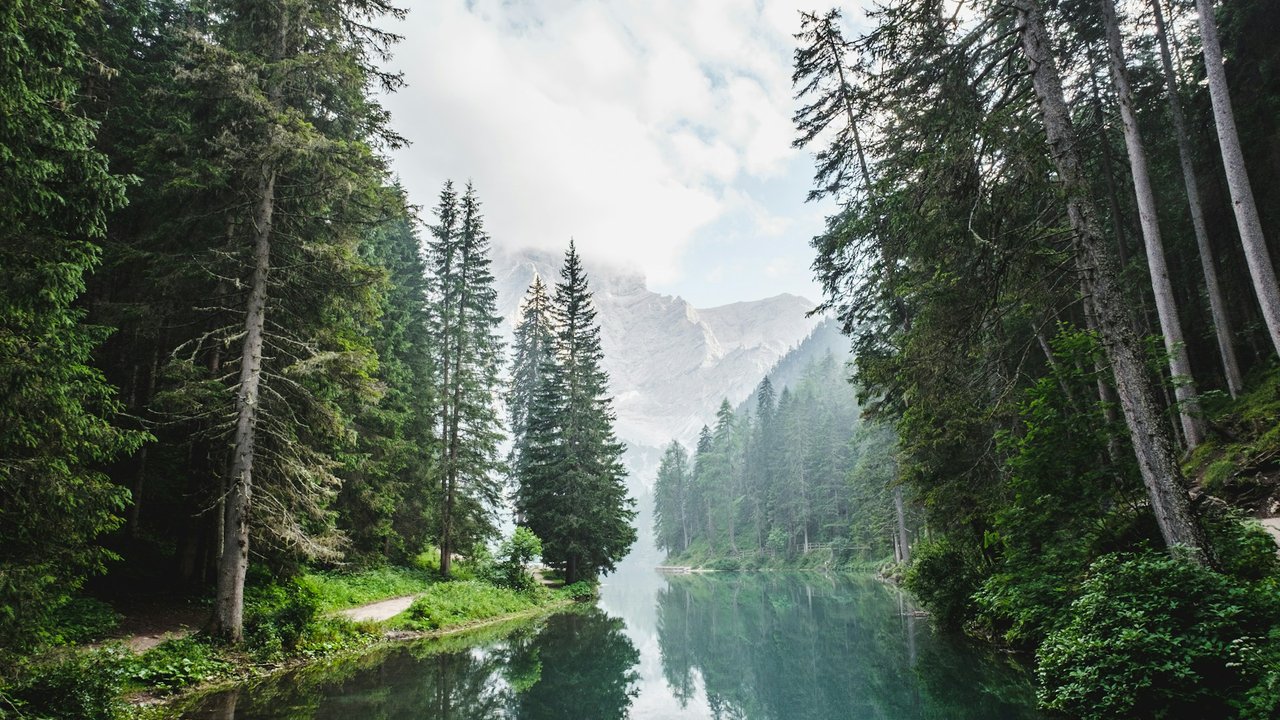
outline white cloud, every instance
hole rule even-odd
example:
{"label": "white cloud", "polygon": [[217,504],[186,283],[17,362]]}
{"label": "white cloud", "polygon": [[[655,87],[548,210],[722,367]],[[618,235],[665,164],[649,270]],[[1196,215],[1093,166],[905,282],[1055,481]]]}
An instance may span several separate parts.
{"label": "white cloud", "polygon": [[416,203],[429,208],[445,178],[476,182],[494,240],[504,245],[561,248],[572,235],[586,254],[637,267],[659,284],[690,274],[680,263],[700,236],[727,220],[752,225],[761,236],[779,236],[813,210],[794,207],[794,218],[767,211],[743,186],[780,178],[797,156],[790,148],[792,100],[789,75],[793,33],[798,29],[797,5],[788,1],[746,3],[739,0],[420,0],[411,6],[409,19],[392,29],[406,37],[391,65],[403,71],[409,86],[385,101],[397,127],[414,145],[397,153],[395,167]]}

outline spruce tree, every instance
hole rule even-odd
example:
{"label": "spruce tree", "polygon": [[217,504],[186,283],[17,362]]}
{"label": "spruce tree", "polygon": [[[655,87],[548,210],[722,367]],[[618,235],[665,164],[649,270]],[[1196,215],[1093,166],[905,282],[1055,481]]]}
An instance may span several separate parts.
{"label": "spruce tree", "polygon": [[512,444],[508,463],[514,477],[520,476],[518,471],[528,431],[528,421],[544,370],[551,366],[555,341],[550,302],[546,287],[540,276],[535,275],[522,304],[520,320],[514,331],[511,379],[506,400]]}
{"label": "spruce tree", "polygon": [[497,450],[503,435],[495,399],[499,394],[503,344],[496,331],[501,321],[496,312],[496,293],[489,258],[490,240],[484,228],[479,199],[470,184],[459,199],[450,183],[445,183],[437,210],[438,224],[432,228],[433,240],[429,244],[429,268],[432,274],[430,311],[439,349],[439,383],[435,394],[439,398],[440,478],[439,537],[441,575],[450,576],[452,555],[457,549],[493,534],[493,509],[501,499],[501,486],[498,474],[502,466]]}
{"label": "spruce tree", "polygon": [[47,3],[40,0],[17,0],[0,6],[0,197],[0,649],[17,650],[39,630],[40,617],[58,606],[89,572],[101,571],[110,554],[96,544],[97,536],[118,526],[128,495],[110,484],[101,468],[139,446],[141,435],[120,430],[112,424],[121,408],[114,389],[90,363],[91,355],[107,334],[104,329],[86,325],[74,303],[85,287],[85,276],[98,262],[107,213],[123,201],[123,181],[109,172],[106,158],[94,148],[96,127],[78,108],[79,78],[87,63],[75,37],[96,22],[97,5],[90,2]]}
{"label": "spruce tree", "polygon": [[554,362],[547,362],[529,411],[516,506],[530,528],[544,541],[544,560],[562,570],[568,583],[613,569],[635,540],[633,500],[627,496],[621,459],[625,447],[614,437],[612,401],[608,393],[608,376],[601,366],[603,359],[599,329],[586,275],[575,247],[571,241],[551,306],[555,323]]}
{"label": "spruce tree", "polygon": [[689,519],[686,514],[688,487],[690,472],[688,451],[677,441],[673,440],[663,453],[657,473],[654,488],[654,532],[657,546],[671,553],[680,553],[688,548],[690,537]]}

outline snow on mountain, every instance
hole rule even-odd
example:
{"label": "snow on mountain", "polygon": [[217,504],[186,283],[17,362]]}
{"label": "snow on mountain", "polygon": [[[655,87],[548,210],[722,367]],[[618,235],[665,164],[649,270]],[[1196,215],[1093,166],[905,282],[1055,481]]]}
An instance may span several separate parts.
{"label": "snow on mountain", "polygon": [[[702,424],[711,422],[723,397],[735,405],[748,396],[767,371],[793,347],[805,339],[821,319],[805,317],[814,304],[792,294],[704,309],[695,308],[682,298],[653,292],[640,274],[596,263],[584,256],[601,328],[606,370],[610,373],[619,438],[628,444],[633,487],[650,485],[662,449],[673,437],[691,446]],[[496,249],[492,260],[500,310],[510,331],[516,322],[520,302],[536,272],[550,286],[559,278],[561,254],[530,250],[513,252]]]}

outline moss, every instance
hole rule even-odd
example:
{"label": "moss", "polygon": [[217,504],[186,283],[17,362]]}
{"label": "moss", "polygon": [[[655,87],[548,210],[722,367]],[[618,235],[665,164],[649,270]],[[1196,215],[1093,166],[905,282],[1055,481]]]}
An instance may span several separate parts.
{"label": "moss", "polygon": [[1206,491],[1239,505],[1255,505],[1260,499],[1274,495],[1280,480],[1280,403],[1280,367],[1251,375],[1245,393],[1233,400],[1216,399],[1206,405],[1211,436],[1192,453],[1183,467],[1189,476],[1197,479]]}

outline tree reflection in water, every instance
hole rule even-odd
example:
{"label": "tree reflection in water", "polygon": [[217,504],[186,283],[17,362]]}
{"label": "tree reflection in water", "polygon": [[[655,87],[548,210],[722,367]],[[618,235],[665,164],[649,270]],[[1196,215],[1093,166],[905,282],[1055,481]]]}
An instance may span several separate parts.
{"label": "tree reflection in water", "polygon": [[545,720],[576,717],[625,718],[635,692],[637,651],[623,631],[623,622],[590,605],[548,618],[535,626],[517,630],[501,640],[462,650],[441,650],[438,643],[396,648],[355,660],[315,667],[208,697],[185,717],[206,720],[424,720],[487,720],[498,718]]}
{"label": "tree reflection in water", "polygon": [[788,719],[799,718],[945,718],[964,719],[1032,718],[1034,697],[1027,674],[949,638],[936,638],[901,594],[871,579],[802,574],[757,573],[714,577],[680,576],[670,578],[668,586],[658,594],[657,623],[663,674],[672,694],[686,707],[697,698],[714,718]]}

